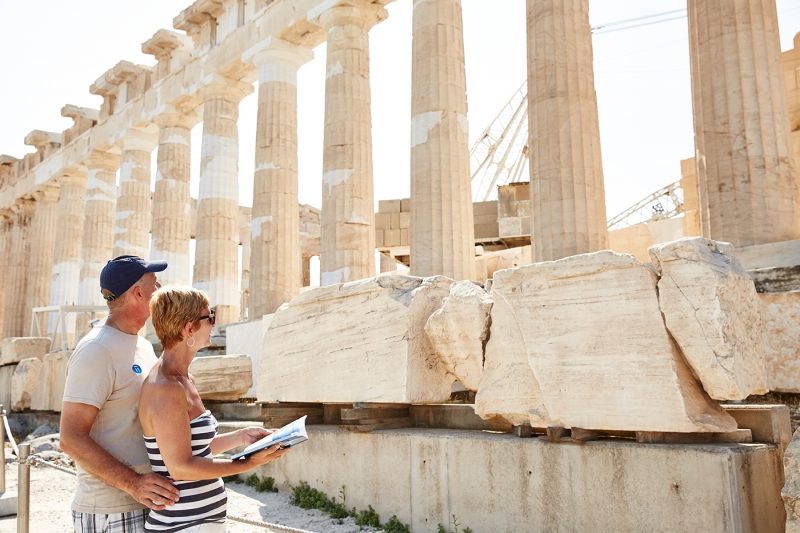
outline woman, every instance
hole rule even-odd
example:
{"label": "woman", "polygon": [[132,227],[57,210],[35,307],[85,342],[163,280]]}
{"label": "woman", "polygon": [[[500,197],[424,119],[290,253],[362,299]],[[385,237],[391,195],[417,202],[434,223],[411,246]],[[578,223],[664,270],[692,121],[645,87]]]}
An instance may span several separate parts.
{"label": "woman", "polygon": [[150,511],[145,526],[147,532],[179,531],[183,533],[225,532],[226,496],[221,477],[241,473],[279,458],[286,452],[277,446],[265,449],[240,462],[211,457],[236,447],[250,444],[269,434],[265,429],[252,427],[221,435],[216,435],[217,421],[204,405],[187,370],[198,350],[210,345],[211,332],[215,322],[215,315],[204,292],[192,288],[166,287],[155,291],[150,302],[152,323],[164,349],[161,358],[152,368],[141,389],[139,414],[152,470],[173,480],[181,495],[177,503],[160,511]]}

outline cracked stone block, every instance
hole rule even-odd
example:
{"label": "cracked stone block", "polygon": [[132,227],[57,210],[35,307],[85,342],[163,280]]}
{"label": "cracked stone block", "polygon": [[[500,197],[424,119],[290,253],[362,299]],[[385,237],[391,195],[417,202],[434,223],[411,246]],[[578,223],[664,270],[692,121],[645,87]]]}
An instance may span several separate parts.
{"label": "cracked stone block", "polygon": [[33,410],[52,411],[60,412],[66,378],[67,364],[71,351],[63,351],[45,354],[41,364],[38,385],[31,400],[31,404],[30,408]]}
{"label": "cracked stone block", "polygon": [[459,380],[466,389],[476,391],[480,382],[483,366],[484,346],[489,336],[489,319],[492,301],[487,292],[471,281],[460,281],[451,284],[449,294],[444,300],[441,308],[432,313],[425,325],[425,332],[435,351],[442,360],[450,373]]}
{"label": "cracked stone block", "polygon": [[800,533],[800,428],[794,432],[790,442],[784,454],[783,460],[783,464],[785,475],[785,481],[781,491],[781,495],[783,500],[786,514],[786,533]]}
{"label": "cracked stone block", "polygon": [[211,356],[204,356],[196,357],[190,365],[189,370],[201,398],[209,400],[239,400],[252,386],[252,369],[250,357],[246,355],[235,355]]}
{"label": "cracked stone block", "polygon": [[800,291],[777,293],[758,293],[765,344],[765,362],[768,388],[772,391],[800,393]]}
{"label": "cracked stone block", "polygon": [[42,359],[50,349],[51,341],[49,337],[9,337],[0,341],[0,365],[15,364],[26,358],[35,357]]}
{"label": "cracked stone block", "polygon": [[10,411],[22,411],[31,409],[33,398],[40,383],[40,375],[42,362],[39,358],[34,357],[24,359],[17,364],[11,382],[11,400]]}
{"label": "cracked stone block", "polygon": [[346,403],[357,402],[407,403],[440,403],[448,400],[454,380],[443,361],[439,358],[424,331],[427,320],[449,294],[452,280],[439,276],[424,278],[400,275],[383,275],[378,277],[313,289],[302,293],[276,311],[265,336],[258,380],[258,401],[280,401]]}
{"label": "cracked stone block", "polygon": [[716,400],[741,400],[752,394],[762,394],[767,392],[762,325],[758,298],[752,281],[739,262],[731,253],[732,248],[729,244],[698,237],[683,239],[653,246],[648,250],[660,278],[658,283],[659,303],[668,329],[682,351],[687,361],[709,395]]}

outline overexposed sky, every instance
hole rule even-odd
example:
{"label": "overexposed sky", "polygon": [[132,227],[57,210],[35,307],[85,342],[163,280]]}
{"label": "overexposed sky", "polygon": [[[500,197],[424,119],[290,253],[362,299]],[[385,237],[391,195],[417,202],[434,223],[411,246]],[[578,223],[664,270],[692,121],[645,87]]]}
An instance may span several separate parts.
{"label": "overexposed sky", "polygon": [[[102,99],[87,92],[93,81],[122,59],[146,65],[154,65],[154,59],[141,53],[140,46],[159,28],[172,29],[172,18],[191,3],[187,0],[81,0],[70,2],[55,0],[0,0],[0,66],[0,153],[20,157],[33,149],[22,144],[24,136],[32,130],[62,131],[72,122],[60,116],[60,108],[66,103],[98,108]],[[680,178],[679,161],[694,154],[686,18],[679,13],[665,16],[676,20],[627,30],[596,34],[593,38],[595,69],[608,216],[614,215],[655,190]],[[388,6],[389,18],[372,29],[370,38],[375,200],[409,196],[411,0],[397,0]],[[485,129],[526,77],[525,0],[462,0],[463,7],[469,112],[470,136],[473,140]],[[298,76],[300,201],[320,206],[324,99],[325,45],[315,48],[315,60],[302,67]],[[592,26],[685,8],[686,0],[589,0]],[[241,204],[251,204],[257,97],[254,93],[241,102],[239,123]],[[791,48],[793,35],[800,31],[800,0],[777,0],[782,50]],[[192,164],[193,191],[196,196],[202,124],[193,129]]]}

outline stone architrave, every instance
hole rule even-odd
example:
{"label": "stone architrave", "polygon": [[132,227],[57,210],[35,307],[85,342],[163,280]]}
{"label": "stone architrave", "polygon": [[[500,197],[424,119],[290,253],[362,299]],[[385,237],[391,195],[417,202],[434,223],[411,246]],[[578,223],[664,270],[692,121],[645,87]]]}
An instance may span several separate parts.
{"label": "stone architrave", "polygon": [[775,0],[689,0],[688,5],[693,103],[698,186],[700,197],[702,234],[708,238],[732,243],[738,247],[800,238],[800,204],[792,161],[792,151],[782,67]]}
{"label": "stone architrave", "polygon": [[[82,244],[84,231],[85,202],[87,182],[87,175],[85,167],[72,169],[59,177],[60,193],[57,217],[58,237],[55,242],[50,300],[50,305],[55,306],[72,305],[77,304],[80,278]],[[67,342],[71,342],[75,331],[75,315],[68,314],[60,334],[66,334]],[[57,316],[51,312],[48,324],[48,334],[54,334],[57,323]]]}
{"label": "stone architrave", "polygon": [[113,256],[134,255],[146,258],[149,251],[152,208],[150,184],[151,180],[151,152],[156,145],[157,135],[156,126],[152,124],[145,128],[132,128],[124,133],[119,179],[119,188],[116,206],[116,215],[113,245]]}
{"label": "stone architrave", "polygon": [[795,393],[800,393],[800,291],[773,293],[759,293],[761,318],[765,342],[765,360],[768,390],[773,391]]}
{"label": "stone architrave", "polygon": [[252,387],[253,381],[251,361],[248,355],[225,355],[223,356],[206,356],[196,357],[190,365],[189,371],[193,378],[196,388],[203,399],[210,400],[239,400]]}
{"label": "stone architrave", "polygon": [[217,79],[212,83],[202,88],[200,93],[204,99],[199,195],[197,207],[196,244],[193,286],[208,293],[212,305],[216,306],[218,323],[225,324],[240,321],[240,294],[238,282],[239,271],[238,250],[240,236],[239,229],[238,131],[237,126],[239,101],[252,91],[252,86],[243,82],[223,79]]}
{"label": "stone architrave", "polygon": [[534,261],[546,261],[607,248],[608,239],[598,117],[593,72],[593,54],[588,12],[589,0],[527,0],[527,9],[529,148],[531,184],[530,191]]}
{"label": "stone architrave", "polygon": [[764,357],[764,341],[758,300],[753,282],[734,256],[730,245],[695,236],[649,247],[649,254],[660,278],[658,282],[658,300],[667,328],[685,356],[686,360],[708,395],[717,400],[742,400],[752,394],[764,394],[767,390]]}
{"label": "stone architrave", "polygon": [[[84,232],[81,254],[80,287],[78,293],[78,302],[82,305],[102,305],[106,303],[101,294],[99,280],[101,270],[113,256],[114,228],[117,197],[116,172],[120,165],[120,155],[110,152],[93,151],[86,160],[87,172],[87,183],[84,227],[92,230]],[[77,329],[84,330],[85,326]]]}
{"label": "stone architrave", "polygon": [[441,403],[449,398],[454,379],[435,353],[424,331],[426,321],[448,295],[451,280],[443,277],[420,278],[397,275],[384,275],[380,277],[307,290],[276,311],[264,339],[258,379],[258,400],[264,402],[284,401],[345,403],[360,402],[410,403]]}
{"label": "stone architrave", "polygon": [[10,337],[0,340],[0,365],[14,364],[19,362],[24,359],[35,357],[41,359],[48,353],[51,345],[51,340],[47,337]]}
{"label": "stone architrave", "polygon": [[17,364],[13,376],[12,374],[10,411],[20,411],[32,409],[32,401],[38,387],[42,364],[42,360],[36,357],[24,359]]}
{"label": "stone architrave", "polygon": [[156,121],[159,127],[157,166],[153,203],[150,257],[153,260],[166,260],[170,267],[158,275],[162,285],[190,285],[191,278],[189,257],[191,233],[190,223],[191,215],[190,178],[191,142],[191,129],[197,121],[196,113],[185,114],[176,112],[160,115]]}
{"label": "stone architrave", "polygon": [[[30,231],[31,251],[28,268],[28,277],[25,298],[25,307],[22,314],[23,322],[22,335],[31,334],[32,307],[47,306],[50,300],[51,278],[53,266],[53,254],[57,232],[53,230],[56,226],[57,206],[59,191],[54,187],[45,187],[34,195],[35,208]],[[42,321],[38,329],[39,334],[46,332],[46,327]]]}
{"label": "stone architrave", "polygon": [[66,377],[67,365],[70,353],[69,351],[64,351],[46,354],[42,360],[37,387],[32,397],[30,409],[40,411],[53,411],[60,412]]}
{"label": "stone architrave", "polygon": [[[496,272],[491,292],[494,303],[484,382],[491,358],[498,354],[525,353],[541,396],[527,400],[527,405],[536,407],[535,399],[543,404],[544,410],[535,413],[552,425],[593,429],[671,432],[726,432],[736,429],[736,423],[702,389],[669,335],[661,315],[656,290],[657,277],[654,272],[629,255],[603,251]],[[512,327],[512,335],[499,335],[496,327]],[[538,425],[539,418],[530,424]]]}
{"label": "stone architrave", "polygon": [[466,280],[452,283],[449,294],[444,300],[441,308],[432,313],[425,325],[425,332],[435,352],[444,363],[451,374],[458,379],[465,388],[476,392],[480,383],[483,367],[484,348],[489,336],[489,318],[493,302],[487,292],[473,282]]}
{"label": "stone architrave", "polygon": [[412,42],[411,163],[411,192],[412,196],[410,238],[411,274],[419,276],[443,275],[458,280],[473,279],[474,258],[475,254],[471,179],[469,159],[467,105],[461,0],[429,0],[413,3]]}
{"label": "stone architrave", "polygon": [[22,199],[17,201],[14,207],[13,224],[10,236],[9,261],[4,276],[7,281],[5,307],[4,332],[2,337],[20,336],[25,334],[23,328],[25,321],[23,316],[26,306],[25,300],[27,283],[29,279],[29,266],[31,255],[30,229],[35,207],[35,201],[28,199]]}
{"label": "stone architrave", "polygon": [[321,282],[323,286],[371,277],[375,274],[375,237],[374,224],[371,101],[369,69],[369,29],[381,18],[386,16],[385,8],[361,1],[334,7],[321,14],[320,21],[327,31],[327,68],[326,72],[320,262]]}
{"label": "stone architrave", "polygon": [[297,136],[297,70],[314,56],[310,49],[279,41],[254,56],[253,61],[259,68],[258,106],[255,165],[251,227],[249,316],[253,318],[274,312],[282,304],[292,299],[301,289],[301,260],[299,228]]}

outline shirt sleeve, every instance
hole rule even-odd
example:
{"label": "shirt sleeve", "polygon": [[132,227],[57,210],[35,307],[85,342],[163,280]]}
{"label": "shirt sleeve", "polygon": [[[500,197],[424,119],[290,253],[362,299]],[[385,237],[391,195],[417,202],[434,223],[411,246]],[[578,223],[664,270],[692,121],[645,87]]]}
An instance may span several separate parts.
{"label": "shirt sleeve", "polygon": [[106,348],[99,343],[89,342],[74,352],[68,363],[63,401],[87,404],[100,409],[110,396],[113,391],[114,377],[114,371],[111,359]]}

